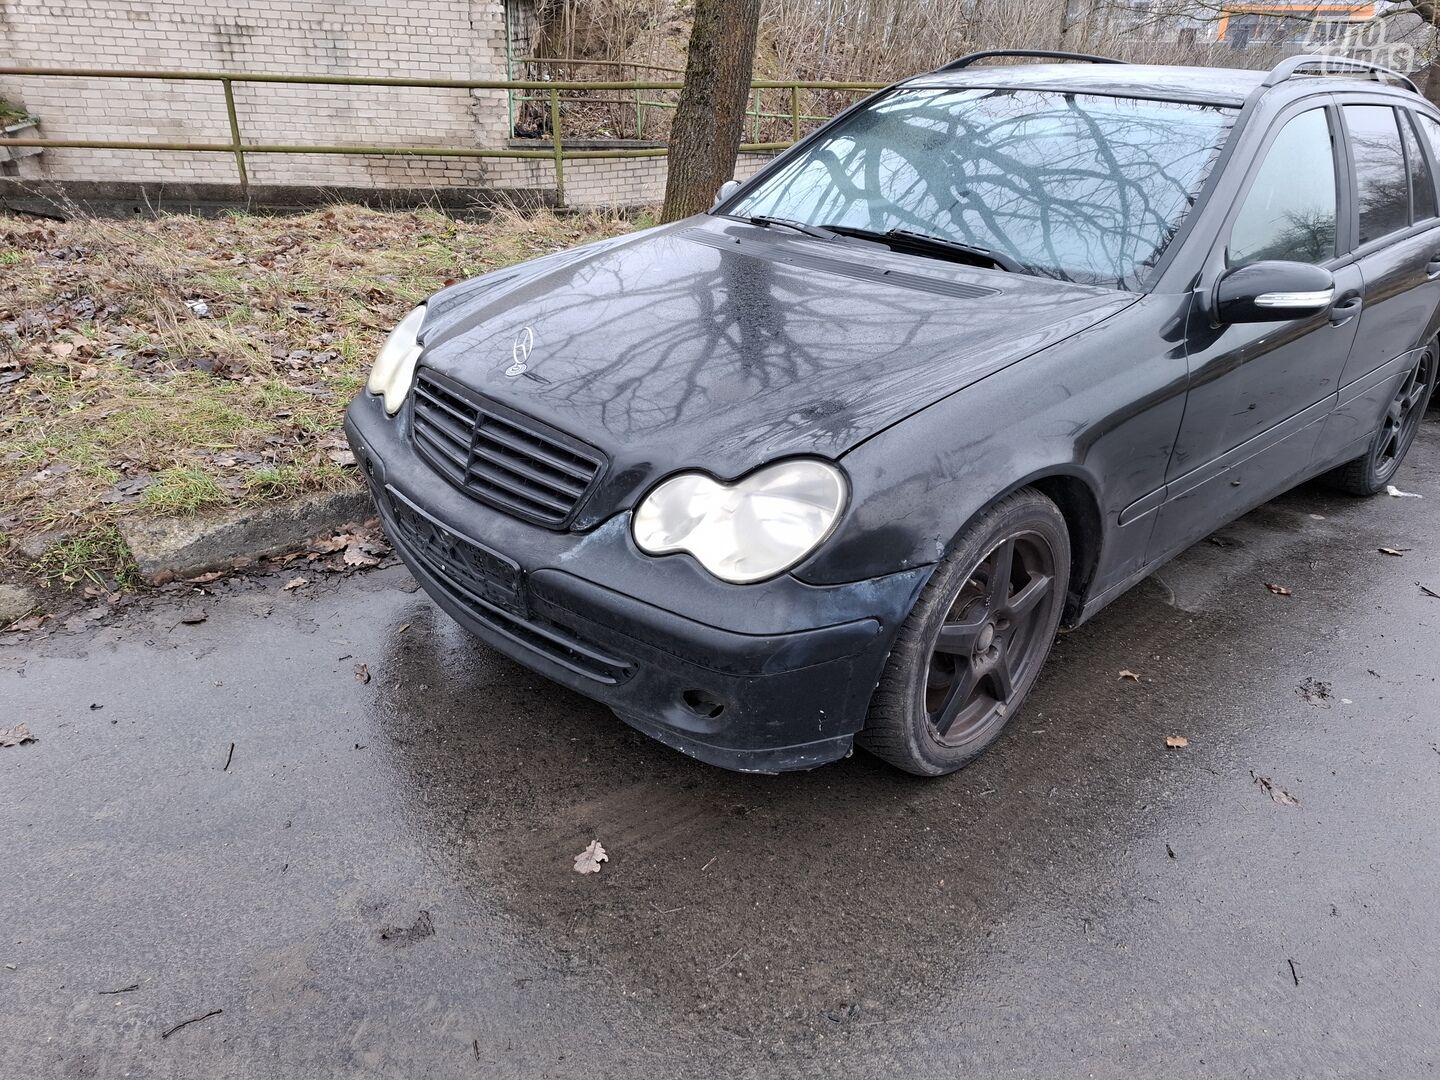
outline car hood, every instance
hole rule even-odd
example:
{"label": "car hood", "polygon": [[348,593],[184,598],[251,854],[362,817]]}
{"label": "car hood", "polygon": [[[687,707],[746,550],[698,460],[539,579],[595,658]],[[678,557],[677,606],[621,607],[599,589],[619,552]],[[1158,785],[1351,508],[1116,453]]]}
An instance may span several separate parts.
{"label": "car hood", "polygon": [[802,453],[837,458],[860,441],[965,386],[1108,317],[1135,300],[1131,294],[896,254],[879,244],[814,239],[776,227],[766,229],[719,217],[702,217],[559,253],[454,286],[432,297],[422,333],[422,364],[600,449],[611,459],[610,508],[658,472],[694,466],[728,479],[777,457]]}

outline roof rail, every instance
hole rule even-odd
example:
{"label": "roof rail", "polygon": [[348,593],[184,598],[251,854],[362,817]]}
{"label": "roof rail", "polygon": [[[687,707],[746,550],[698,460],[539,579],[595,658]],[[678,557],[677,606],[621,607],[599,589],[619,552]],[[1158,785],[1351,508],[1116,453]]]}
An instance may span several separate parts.
{"label": "roof rail", "polygon": [[1333,75],[1338,73],[1335,69],[1348,72],[1362,72],[1381,82],[1388,77],[1419,95],[1419,88],[1409,77],[1398,71],[1381,65],[1355,59],[1319,54],[1306,54],[1286,58],[1272,68],[1261,84],[1265,87],[1272,87],[1298,74],[1304,68],[1320,66],[1322,75]]}
{"label": "roof rail", "polygon": [[936,69],[937,73],[963,69],[980,60],[995,57],[1033,57],[1046,59],[1069,60],[1102,64],[1120,64],[1125,62],[1114,58],[1089,54],[1059,51],[1043,50],[996,49],[975,52],[955,59]]}

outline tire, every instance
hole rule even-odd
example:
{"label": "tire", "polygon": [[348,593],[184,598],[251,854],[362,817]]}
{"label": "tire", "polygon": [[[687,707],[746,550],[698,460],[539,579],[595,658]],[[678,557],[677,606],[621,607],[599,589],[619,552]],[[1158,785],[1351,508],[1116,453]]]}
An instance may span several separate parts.
{"label": "tire", "polygon": [[[941,776],[958,770],[988,749],[1018,710],[1034,684],[1053,643],[1064,608],[1070,573],[1070,540],[1064,517],[1053,502],[1028,487],[1003,498],[960,536],[935,571],[898,635],[872,699],[865,727],[857,736],[857,744],[898,768],[920,776]],[[1009,574],[999,577],[994,569],[1005,565],[1008,551]]]}
{"label": "tire", "polygon": [[1384,490],[1394,477],[1415,439],[1436,384],[1440,358],[1436,343],[1432,341],[1423,352],[1409,375],[1402,381],[1365,454],[1341,466],[1331,474],[1332,483],[1341,490],[1357,496],[1372,496]]}

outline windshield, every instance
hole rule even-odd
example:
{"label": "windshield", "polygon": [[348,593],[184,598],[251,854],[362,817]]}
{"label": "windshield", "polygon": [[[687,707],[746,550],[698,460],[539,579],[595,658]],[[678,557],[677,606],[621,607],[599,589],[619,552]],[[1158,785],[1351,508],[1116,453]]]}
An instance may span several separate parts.
{"label": "windshield", "polygon": [[888,95],[843,121],[724,211],[736,217],[766,216],[874,231],[907,230],[993,250],[1011,258],[1029,272],[1078,282],[1136,288],[1178,229],[1229,130],[1235,112],[1231,108],[1046,91],[977,89],[907,89]]}

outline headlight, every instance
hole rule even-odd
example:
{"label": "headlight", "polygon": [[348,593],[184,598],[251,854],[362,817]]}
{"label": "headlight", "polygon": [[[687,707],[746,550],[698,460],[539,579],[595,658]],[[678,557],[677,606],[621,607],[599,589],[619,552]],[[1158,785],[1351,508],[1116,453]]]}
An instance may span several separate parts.
{"label": "headlight", "polygon": [[695,557],[707,571],[726,581],[741,584],[769,578],[797,564],[829,535],[845,503],[848,484],[838,468],[817,460],[798,459],[767,466],[727,486],[701,473],[681,473],[666,480],[653,490],[634,511],[632,529],[636,544],[653,556],[683,550]]}
{"label": "headlight", "polygon": [[425,306],[417,307],[402,320],[389,335],[372,369],[367,385],[368,392],[383,396],[383,404],[387,414],[394,415],[401,407],[412,383],[416,362],[422,350],[418,342],[418,334],[425,315]]}

